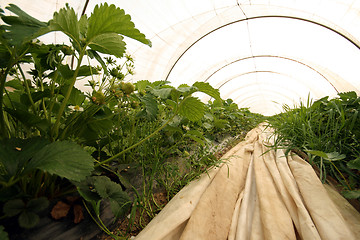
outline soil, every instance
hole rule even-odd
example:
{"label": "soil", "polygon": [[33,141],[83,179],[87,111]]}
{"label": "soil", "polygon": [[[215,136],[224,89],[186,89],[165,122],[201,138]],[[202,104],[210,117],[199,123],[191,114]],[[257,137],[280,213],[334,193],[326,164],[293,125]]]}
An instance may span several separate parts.
{"label": "soil", "polygon": [[[132,224],[130,222],[129,216],[126,217],[122,219],[120,219],[113,225],[112,229],[112,233],[115,235],[121,236],[130,239],[134,236],[138,235],[138,234],[143,228],[140,226],[145,226],[149,223],[151,219],[145,214],[140,212],[141,211],[137,211],[135,217],[135,218]],[[168,203],[167,196],[166,192],[160,192],[154,194],[154,199],[158,205],[164,206]],[[104,233],[100,234],[91,240],[110,240],[114,239],[110,236]]]}

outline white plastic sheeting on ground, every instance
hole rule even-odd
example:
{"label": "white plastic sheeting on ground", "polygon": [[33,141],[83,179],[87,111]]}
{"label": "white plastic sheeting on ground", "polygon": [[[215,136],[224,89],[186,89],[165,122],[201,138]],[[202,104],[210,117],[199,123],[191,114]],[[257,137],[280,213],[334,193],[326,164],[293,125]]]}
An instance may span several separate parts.
{"label": "white plastic sheeting on ground", "polygon": [[198,180],[194,181],[180,191],[135,239],[140,240],[183,240],[187,239],[196,240],[208,240],[269,239],[311,239],[342,240],[359,239],[360,233],[360,214],[338,193],[330,187],[322,184],[311,166],[305,161],[296,155],[285,156],[283,150],[269,150],[268,146],[272,141],[270,128],[261,125],[248,133],[245,140],[229,151],[223,158],[225,162],[220,168],[212,169],[208,175],[204,175]]}

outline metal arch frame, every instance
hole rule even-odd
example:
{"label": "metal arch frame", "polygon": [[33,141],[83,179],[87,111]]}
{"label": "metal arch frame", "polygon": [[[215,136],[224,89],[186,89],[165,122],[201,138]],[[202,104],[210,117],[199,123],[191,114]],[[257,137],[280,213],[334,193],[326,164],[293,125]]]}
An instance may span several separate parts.
{"label": "metal arch frame", "polygon": [[231,78],[221,83],[222,84],[218,87],[219,89],[229,82],[234,80],[236,78],[244,76],[249,74],[260,73],[266,73],[277,74],[282,76],[286,76],[287,77],[292,78],[291,76],[285,73],[282,73],[277,71],[261,70],[253,70],[255,71],[250,71],[239,74],[238,74],[234,77]]}
{"label": "metal arch frame", "polygon": [[[229,79],[221,84],[219,88],[219,89],[225,85],[226,84],[238,77],[241,77],[245,75],[257,73],[264,73],[277,74],[283,76],[293,78],[287,74],[279,72],[273,71],[260,71],[256,70],[254,71],[247,72],[240,74],[237,75],[233,78]],[[236,93],[236,90],[229,92],[229,95],[232,95],[235,91]],[[291,90],[289,91],[293,92],[295,91]],[[284,97],[288,99],[290,98],[286,97]],[[272,92],[276,92],[278,91],[274,91]],[[235,102],[235,99],[234,100]]]}
{"label": "metal arch frame", "polygon": [[209,75],[204,81],[205,82],[206,82],[215,74],[226,67],[230,65],[244,60],[261,57],[267,58],[266,57],[270,58],[274,57],[275,58],[279,58],[295,62],[305,66],[318,74],[328,82],[334,89],[337,93],[339,93],[338,89],[332,84],[330,80],[319,71],[313,67],[301,61],[297,60],[296,59],[283,56],[269,55],[256,55],[254,56],[250,56],[235,60],[222,66]]}
{"label": "metal arch frame", "polygon": [[246,18],[237,20],[220,26],[210,31],[203,35],[195,41],[188,47],[184,50],[182,54],[179,56],[171,67],[167,74],[165,78],[167,81],[171,73],[175,66],[178,62],[188,50],[192,47],[202,39],[208,35],[222,28],[230,25],[236,23],[241,22],[247,20],[259,19],[264,18],[286,18],[298,20],[308,22],[325,28],[337,34],[342,37],[348,41],[360,50],[360,44],[359,44],[353,39],[349,37],[345,34],[339,31],[324,24],[308,19],[294,16],[278,15],[263,15],[259,16],[249,17]]}

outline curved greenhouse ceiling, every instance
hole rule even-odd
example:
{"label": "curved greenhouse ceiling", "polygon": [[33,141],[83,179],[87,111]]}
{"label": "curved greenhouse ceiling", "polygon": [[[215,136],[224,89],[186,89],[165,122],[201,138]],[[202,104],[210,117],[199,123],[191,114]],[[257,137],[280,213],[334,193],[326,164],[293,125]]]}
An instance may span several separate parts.
{"label": "curved greenhouse ceiling", "polygon": [[[360,0],[205,0],[110,0],[106,3],[117,5],[130,15],[137,28],[152,41],[152,48],[127,38],[127,50],[135,59],[135,74],[131,81],[146,79],[151,81],[168,80],[175,86],[184,83],[191,84],[197,81],[204,81],[219,89],[223,99],[231,98],[241,107],[248,107],[251,111],[269,115],[281,112],[283,103],[292,106],[299,103],[300,99],[305,101],[310,97],[316,99],[326,96],[335,96],[337,92],[352,91],[360,92]],[[1,7],[14,3],[31,15],[43,21],[51,20],[53,12],[65,6],[66,1],[80,15],[84,10],[89,16],[95,5],[106,1],[87,0],[1,0]],[[66,41],[64,36],[58,33],[48,36],[46,40],[58,43]],[[204,96],[198,95],[205,100]]]}

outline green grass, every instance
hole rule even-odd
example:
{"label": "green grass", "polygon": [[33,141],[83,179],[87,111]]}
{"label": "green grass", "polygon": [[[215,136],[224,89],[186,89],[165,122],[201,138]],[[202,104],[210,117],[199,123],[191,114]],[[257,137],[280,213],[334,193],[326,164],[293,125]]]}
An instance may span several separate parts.
{"label": "green grass", "polygon": [[[360,118],[359,114],[360,108],[360,99],[355,92],[349,92],[347,93],[339,93],[338,97],[331,99],[325,97],[314,102],[308,101],[306,105],[302,103],[297,107],[291,108],[288,106],[284,106],[284,112],[269,118],[269,123],[275,130],[277,137],[274,147],[280,147],[288,150],[301,150],[308,154],[310,162],[318,167],[320,172],[321,179],[324,183],[329,175],[335,179],[342,185],[344,196],[348,198],[359,198],[360,177],[359,173],[360,165]],[[332,158],[332,156],[341,156],[345,156],[342,158]]]}

